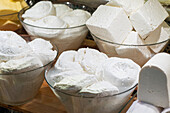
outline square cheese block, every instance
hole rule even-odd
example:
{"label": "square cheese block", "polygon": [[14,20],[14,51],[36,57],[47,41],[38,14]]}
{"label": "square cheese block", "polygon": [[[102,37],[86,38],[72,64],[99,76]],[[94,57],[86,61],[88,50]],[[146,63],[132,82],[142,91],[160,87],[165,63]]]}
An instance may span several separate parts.
{"label": "square cheese block", "polygon": [[159,53],[154,56],[145,64],[140,72],[139,78],[138,89],[137,96],[138,94],[138,100],[155,105],[156,106],[165,108],[170,107],[170,54],[166,53]]}
{"label": "square cheese block", "polygon": [[161,113],[162,109],[153,105],[143,102],[137,100],[133,102],[133,103],[126,113]]}
{"label": "square cheese block", "polygon": [[[163,22],[157,29],[150,34],[149,35],[145,40],[145,43],[148,44],[152,44],[162,42],[169,39],[170,37],[170,28],[166,22]],[[154,45],[148,46],[156,53],[160,52],[165,46],[168,42],[167,40],[166,42]]]}
{"label": "square cheese block", "polygon": [[97,9],[92,15],[92,16],[86,23],[87,26],[92,33],[93,34],[98,37],[104,39],[108,41],[110,41],[118,43],[122,43],[127,36],[130,32],[132,29],[132,27],[127,15],[126,15],[125,11],[121,8],[108,6],[102,5],[100,5]]}
{"label": "square cheese block", "polygon": [[135,12],[144,5],[144,0],[111,0],[105,5],[116,7],[122,7],[124,9],[128,16],[132,15],[131,14]]}
{"label": "square cheese block", "polygon": [[144,45],[144,42],[140,37],[137,32],[133,31],[127,36],[127,37],[123,43],[124,44],[126,44],[130,46],[122,45],[120,47],[116,48],[116,50],[117,54],[121,57],[128,58],[132,59],[132,60],[141,66],[143,66],[149,59],[150,58],[152,57],[152,53],[151,52],[148,48],[147,46],[132,46],[135,45]]}
{"label": "square cheese block", "polygon": [[154,0],[148,0],[139,10],[130,16],[130,21],[131,19],[132,24],[135,29],[144,40],[152,31],[153,31],[169,16],[167,12],[159,2],[160,1]]}

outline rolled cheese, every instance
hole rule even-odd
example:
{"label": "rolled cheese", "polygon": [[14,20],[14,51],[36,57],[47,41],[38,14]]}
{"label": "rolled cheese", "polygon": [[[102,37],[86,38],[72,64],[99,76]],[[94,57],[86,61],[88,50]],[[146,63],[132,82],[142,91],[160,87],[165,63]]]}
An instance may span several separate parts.
{"label": "rolled cheese", "polygon": [[158,54],[157,54],[153,57],[145,64],[140,72],[139,79],[138,100],[143,101],[152,104],[156,106],[163,107],[163,108],[170,107],[170,55],[166,53],[160,53]]}

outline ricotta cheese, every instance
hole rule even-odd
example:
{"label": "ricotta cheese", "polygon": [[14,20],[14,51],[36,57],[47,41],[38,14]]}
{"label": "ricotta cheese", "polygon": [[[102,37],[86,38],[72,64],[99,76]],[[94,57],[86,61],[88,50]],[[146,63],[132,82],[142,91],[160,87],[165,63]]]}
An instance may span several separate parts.
{"label": "ricotta cheese", "polygon": [[55,8],[56,12],[56,16],[59,17],[60,17],[69,12],[73,11],[73,9],[72,9],[66,5],[64,4],[53,4]]}

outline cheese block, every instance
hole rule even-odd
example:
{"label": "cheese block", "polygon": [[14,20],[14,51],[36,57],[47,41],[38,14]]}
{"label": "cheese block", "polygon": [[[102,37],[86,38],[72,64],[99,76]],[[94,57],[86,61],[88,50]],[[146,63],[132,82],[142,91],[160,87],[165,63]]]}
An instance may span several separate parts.
{"label": "cheese block", "polygon": [[133,102],[133,103],[126,113],[160,113],[161,112],[161,108],[155,106],[147,103],[136,100],[136,101]]}
{"label": "cheese block", "polygon": [[[148,44],[152,44],[162,42],[169,39],[170,37],[170,28],[166,22],[163,22],[157,29],[150,34],[149,35],[145,40],[145,43]],[[163,48],[168,42],[167,40],[166,42],[159,44],[148,46],[156,53],[160,52]]]}
{"label": "cheese block", "polygon": [[[152,57],[152,53],[151,52],[148,48],[147,46],[125,46],[123,45],[117,48],[116,49],[117,54],[121,57],[129,58],[133,60],[135,62],[141,66],[145,65],[143,64],[145,63]],[[123,44],[134,45],[143,45],[145,44],[143,40],[140,37],[137,32],[133,31],[127,36],[127,37],[123,43]]]}
{"label": "cheese block", "polygon": [[125,11],[121,8],[108,6],[102,5],[100,5],[97,9],[92,15],[92,16],[86,23],[87,26],[92,33],[96,36],[100,38],[105,39],[105,40],[114,42],[118,43],[122,43],[127,36],[130,32],[132,29],[132,27],[127,15],[126,15]]}
{"label": "cheese block", "polygon": [[135,12],[144,5],[144,0],[110,0],[106,5],[117,7],[122,7],[124,9],[128,16],[129,16],[133,13]]}
{"label": "cheese block", "polygon": [[143,66],[141,71],[140,72],[139,79],[138,94],[138,98],[141,102],[142,101],[152,104],[156,106],[163,107],[163,108],[170,107],[170,61],[170,55],[167,53],[159,53],[154,56]]}
{"label": "cheese block", "polygon": [[20,28],[21,28],[21,27],[20,23],[16,21],[12,21],[8,20],[0,19],[0,30],[6,30],[11,31],[15,31]]}
{"label": "cheese block", "polygon": [[170,113],[170,108],[165,108],[167,109],[165,109],[160,113]]}
{"label": "cheese block", "polygon": [[153,31],[169,16],[167,12],[159,2],[160,1],[154,0],[148,0],[139,10],[130,16],[130,21],[131,19],[132,24],[135,29],[140,35],[143,39],[144,39]]}

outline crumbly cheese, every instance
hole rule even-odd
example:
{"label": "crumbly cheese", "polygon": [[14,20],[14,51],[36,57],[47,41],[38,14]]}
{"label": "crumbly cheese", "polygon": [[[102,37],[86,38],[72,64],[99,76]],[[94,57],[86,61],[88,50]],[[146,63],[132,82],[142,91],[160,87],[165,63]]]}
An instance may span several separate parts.
{"label": "crumbly cheese", "polygon": [[80,91],[81,94],[87,97],[88,95],[88,97],[92,97],[99,96],[97,97],[112,96],[113,94],[117,94],[119,91],[119,89],[115,86],[114,86],[110,83],[106,81],[101,81],[97,82],[87,87],[85,87],[81,90]]}
{"label": "crumbly cheese", "polygon": [[27,10],[25,12],[22,16],[24,19],[26,18],[34,20],[37,20],[50,15],[55,15],[56,11],[55,13],[55,9],[52,3],[53,2],[47,1],[41,1],[39,2],[34,5],[34,6]]}
{"label": "crumbly cheese", "polygon": [[110,0],[106,5],[117,7],[122,7],[124,9],[128,16],[129,16],[133,13],[135,12],[144,5],[144,0]]}
{"label": "crumbly cheese", "polygon": [[113,58],[109,58],[106,60],[105,61],[102,66],[103,75],[104,79],[103,77],[104,80],[108,81],[115,86],[121,91],[125,91],[127,89],[132,87],[133,85],[137,83],[140,69],[141,69],[140,66],[136,64],[136,63],[129,59],[121,59],[123,58],[111,57]]}
{"label": "crumbly cheese", "polygon": [[130,16],[130,21],[131,19],[132,24],[135,29],[140,35],[140,36],[144,39],[162,23],[168,16],[168,14],[161,4],[160,5],[159,1],[155,0],[148,0],[139,10]]}
{"label": "crumbly cheese", "polygon": [[170,39],[170,28],[166,22],[163,22],[159,27],[149,34],[149,36],[145,39],[145,43],[147,44],[157,44],[149,46],[152,50],[156,53],[160,52],[168,42],[169,41],[159,44],[158,44],[155,43],[159,43],[164,41]]}
{"label": "crumbly cheese", "polygon": [[170,102],[169,104],[170,98],[170,93],[169,95],[170,89],[170,76],[169,78],[170,72],[170,55],[167,53],[158,53],[149,60],[142,68],[141,72],[140,72],[138,90],[138,99],[141,101],[152,104],[156,106],[162,107],[165,108],[170,107]]}
{"label": "crumbly cheese", "polygon": [[[127,46],[121,45],[120,47],[116,48],[116,50],[117,54],[121,57],[128,58],[132,59],[132,60],[141,66],[142,66],[152,57],[152,53],[151,52],[147,46]],[[137,32],[132,31],[128,36],[123,43],[123,44],[132,45],[142,45],[146,44],[143,42],[145,41],[141,39]]]}
{"label": "crumbly cheese", "polygon": [[56,12],[56,16],[59,17],[60,17],[69,12],[73,11],[73,9],[72,9],[66,5],[64,4],[53,4],[55,8]]}
{"label": "crumbly cheese", "polygon": [[127,15],[126,15],[125,11],[121,8],[108,6],[102,5],[101,4],[93,14],[91,18],[86,22],[86,24],[90,31],[96,36],[100,38],[105,39],[105,40],[114,42],[118,43],[122,43],[125,39],[132,29],[132,27]]}
{"label": "crumbly cheese", "polygon": [[155,106],[147,103],[136,100],[136,101],[133,102],[133,103],[126,113],[160,113],[162,111],[161,108]]}

